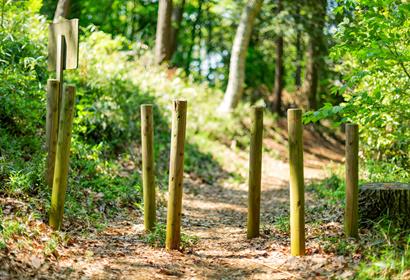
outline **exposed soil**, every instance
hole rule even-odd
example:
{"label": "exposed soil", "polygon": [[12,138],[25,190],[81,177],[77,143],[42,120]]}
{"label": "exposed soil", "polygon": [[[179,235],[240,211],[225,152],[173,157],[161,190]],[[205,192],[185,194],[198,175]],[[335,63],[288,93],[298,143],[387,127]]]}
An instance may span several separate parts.
{"label": "exposed soil", "polygon": [[[359,258],[354,256],[346,257],[324,251],[319,241],[323,234],[337,238],[342,236],[341,209],[329,207],[324,213],[318,212],[318,205],[327,205],[315,200],[310,192],[306,192],[306,257],[290,257],[289,246],[290,242],[288,233],[273,226],[280,217],[286,217],[289,211],[288,170],[285,146],[276,144],[279,138],[286,139],[286,135],[277,135],[278,139],[270,140],[271,134],[263,140],[270,150],[277,150],[280,160],[264,153],[263,164],[262,200],[261,211],[261,237],[251,240],[246,240],[247,186],[246,180],[240,183],[236,180],[220,179],[212,185],[203,182],[194,176],[185,175],[182,230],[190,236],[195,236],[199,239],[193,246],[189,246],[182,251],[168,252],[161,248],[152,247],[144,242],[143,221],[139,211],[133,210],[116,218],[102,232],[93,232],[86,236],[76,235],[75,231],[69,232],[69,239],[64,246],[59,246],[53,255],[45,257],[41,246],[29,255],[16,245],[0,252],[0,279],[24,279],[28,278],[45,279],[325,279],[336,277],[347,278],[353,274],[352,269]],[[314,132],[305,131],[305,143],[316,143],[305,147],[305,181],[323,178],[326,174],[325,169],[331,161],[338,162],[342,161],[342,150],[340,144],[318,137]],[[235,166],[243,165],[241,177],[246,178],[247,154],[226,149],[224,170],[230,172],[233,167],[229,162],[235,162]],[[50,230],[39,221],[35,226],[44,230],[44,236],[50,236]],[[157,214],[161,217],[165,217],[165,210],[163,206]],[[320,222],[320,230],[310,225]]]}

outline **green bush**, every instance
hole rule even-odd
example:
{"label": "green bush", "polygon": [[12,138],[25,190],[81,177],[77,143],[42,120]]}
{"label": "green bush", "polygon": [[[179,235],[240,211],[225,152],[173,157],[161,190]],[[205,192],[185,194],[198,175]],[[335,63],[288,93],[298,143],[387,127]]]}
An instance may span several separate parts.
{"label": "green bush", "polygon": [[335,70],[342,74],[341,84],[336,84],[334,88],[334,94],[341,95],[344,100],[341,104],[334,106],[327,104],[317,112],[308,112],[305,117],[306,122],[333,117],[339,122],[354,122],[359,124],[360,131],[361,147],[366,158],[393,163],[404,169],[410,169],[410,66],[410,48],[408,43],[410,39],[410,5],[407,1],[393,0],[370,1],[366,0],[342,1],[346,4],[335,11],[342,13],[344,7],[351,7],[351,17],[346,16],[344,20],[339,24],[336,35],[337,43],[331,50],[331,54],[336,63]]}

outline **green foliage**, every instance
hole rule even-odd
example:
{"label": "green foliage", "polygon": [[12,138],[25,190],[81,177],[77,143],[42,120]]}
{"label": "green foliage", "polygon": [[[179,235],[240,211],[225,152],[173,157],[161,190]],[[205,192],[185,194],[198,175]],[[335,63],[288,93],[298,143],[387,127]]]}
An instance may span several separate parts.
{"label": "green foliage", "polygon": [[360,264],[357,275],[357,279],[403,279],[405,272],[407,275],[410,270],[410,231],[404,231],[398,227],[394,226],[388,219],[382,219],[376,222],[373,231],[372,229],[373,238],[378,241],[372,243],[366,250],[365,259]]}
{"label": "green foliage", "polygon": [[367,160],[364,165],[365,166],[363,176],[367,182],[410,182],[410,171],[393,163],[380,161]]}
{"label": "green foliage", "polygon": [[333,118],[340,122],[354,122],[359,124],[360,128],[361,145],[366,157],[391,162],[406,170],[410,167],[410,101],[410,48],[408,43],[410,39],[410,4],[404,1],[393,0],[379,1],[359,0],[361,1],[347,1],[346,7],[351,7],[352,17],[346,17],[339,26],[336,34],[337,44],[332,50],[332,57],[339,63],[335,65],[335,70],[343,75],[342,85],[334,86],[334,93],[343,96],[344,102],[336,106],[327,104],[317,112],[308,112],[305,116],[305,122],[315,121],[326,118]]}
{"label": "green foliage", "polygon": [[7,241],[15,235],[22,235],[26,232],[26,228],[25,225],[20,223],[20,222],[11,220],[13,221],[3,221],[0,225],[0,249],[4,249],[6,247]]}
{"label": "green foliage", "polygon": [[[401,277],[410,270],[410,232],[395,225],[385,216],[374,222],[370,229],[360,229],[360,240],[347,239],[339,235],[325,236],[321,242],[321,246],[327,253],[335,253],[339,255],[351,256],[359,253],[362,257],[356,270],[355,279],[402,279]],[[321,201],[330,201],[333,206],[339,206],[339,213],[342,209],[344,205],[340,203],[344,200],[344,183],[339,175],[333,174],[321,182],[308,185],[307,190],[312,189]],[[392,177],[393,182],[397,180],[397,177]],[[369,170],[376,167],[372,166]]]}
{"label": "green foliage", "polygon": [[150,232],[145,235],[144,241],[150,245],[156,247],[165,247],[166,231],[166,225],[162,223],[157,223],[155,226],[154,230]]}
{"label": "green foliage", "polygon": [[331,176],[321,181],[310,184],[307,187],[308,190],[313,190],[317,194],[320,199],[327,199],[325,200],[334,205],[340,204],[344,200],[345,192],[345,183],[343,179],[339,176],[333,173]]}
{"label": "green foliage", "polygon": [[[214,98],[214,92],[205,84],[195,85],[177,75],[171,79],[167,78],[165,68],[152,66],[152,54],[146,51],[146,46],[130,42],[122,36],[114,38],[91,27],[82,30],[83,34],[80,39],[80,69],[65,72],[65,82],[74,84],[77,88],[75,115],[70,161],[70,169],[65,208],[65,216],[68,221],[81,221],[87,225],[103,227],[105,219],[124,207],[137,207],[141,204],[142,194],[140,175],[140,104],[154,103],[156,177],[161,190],[167,187],[170,129],[170,107],[173,98],[186,98],[190,107],[187,136],[188,141],[186,145],[185,170],[198,176],[208,182],[216,180],[221,172],[217,162],[209,153],[214,139],[230,144],[231,140],[247,138],[243,125],[234,117],[220,124],[222,117],[213,114],[219,100]],[[31,52],[13,51],[15,68],[9,63],[8,54],[3,55],[7,67],[1,68],[15,71],[14,81],[19,83],[32,74],[32,81],[26,83],[24,88],[21,84],[14,85],[22,96],[18,99],[7,83],[2,87],[0,96],[6,103],[1,103],[0,134],[0,194],[23,199],[37,197],[49,201],[50,191],[44,181],[45,152],[43,151],[45,119],[44,87],[48,75],[45,62],[44,34],[47,30],[45,19],[31,12],[21,13],[15,12],[24,8],[8,2],[4,21],[12,27],[4,31],[2,36],[14,38],[4,53],[12,53],[8,48],[25,45]],[[41,58],[32,71],[23,65],[28,55]],[[42,215],[47,216],[49,206],[48,201]],[[10,73],[3,72],[5,81],[10,78]],[[16,21],[22,26],[15,28]],[[24,32],[29,25],[31,31]],[[195,110],[202,114],[192,114]]]}
{"label": "green foliage", "polygon": [[[144,238],[144,241],[150,245],[156,247],[165,247],[166,231],[166,225],[161,223],[157,223],[154,230],[146,234]],[[180,241],[181,250],[185,250],[192,247],[193,246],[198,242],[198,237],[185,234],[186,233],[181,233],[181,243]]]}
{"label": "green foliage", "polygon": [[280,231],[280,232],[287,233],[290,231],[290,220],[289,215],[280,215],[282,216],[275,217],[274,226],[276,229]]}

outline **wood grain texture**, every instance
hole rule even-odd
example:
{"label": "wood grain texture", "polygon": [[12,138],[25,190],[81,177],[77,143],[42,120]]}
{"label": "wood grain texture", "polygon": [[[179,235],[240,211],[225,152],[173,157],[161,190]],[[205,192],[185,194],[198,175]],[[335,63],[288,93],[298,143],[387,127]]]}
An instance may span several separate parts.
{"label": "wood grain texture", "polygon": [[260,218],[260,205],[261,183],[262,159],[262,149],[263,127],[263,107],[252,107],[252,114],[251,139],[250,146],[249,169],[248,196],[248,205],[247,228],[247,238],[249,239],[254,238],[259,236]]}
{"label": "wood grain texture", "polygon": [[169,193],[167,215],[166,244],[166,249],[168,250],[179,249],[180,243],[181,214],[182,206],[183,182],[184,156],[185,135],[186,129],[186,123],[187,101],[183,100],[174,100],[173,109],[171,141],[170,167],[169,172]]}
{"label": "wood grain texture", "polygon": [[49,223],[53,229],[59,230],[61,227],[63,217],[65,196],[66,192],[68,177],[71,140],[72,127],[74,111],[75,95],[75,86],[67,86],[63,95],[61,107],[61,113],[59,121],[59,127],[56,154],[54,175],[51,201],[51,205]]}
{"label": "wood grain texture", "polygon": [[58,120],[59,96],[60,84],[58,80],[52,79],[47,80],[47,103],[46,126],[46,148],[47,152],[46,173],[46,178],[48,186],[52,188],[54,173],[54,168],[56,152],[58,132]]}
{"label": "wood grain texture", "polygon": [[154,165],[154,146],[153,123],[153,106],[150,104],[142,104],[141,107],[141,132],[142,154],[142,168],[143,188],[144,210],[144,226],[146,231],[151,231],[155,228],[156,218],[155,184]]}
{"label": "wood grain texture", "polygon": [[288,134],[289,148],[290,184],[290,219],[291,241],[291,254],[294,256],[300,256],[305,254],[305,230],[304,207],[304,183],[303,160],[303,141],[302,134],[303,130],[302,123],[302,109],[288,109]]}
{"label": "wood grain texture", "polygon": [[394,183],[369,183],[360,187],[358,197],[358,204],[361,226],[372,226],[372,223],[376,221],[381,217],[388,216],[390,220],[394,222],[397,225],[404,229],[410,229],[410,184],[393,182]]}
{"label": "wood grain texture", "polygon": [[346,124],[346,143],[345,152],[346,160],[345,164],[346,196],[345,209],[344,228],[346,236],[358,238],[358,146],[359,142],[358,133],[358,125],[354,124]]}

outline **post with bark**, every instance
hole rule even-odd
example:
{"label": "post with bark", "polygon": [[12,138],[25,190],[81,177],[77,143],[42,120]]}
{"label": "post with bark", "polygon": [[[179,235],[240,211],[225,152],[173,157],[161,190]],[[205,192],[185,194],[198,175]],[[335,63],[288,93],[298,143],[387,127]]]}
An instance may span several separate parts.
{"label": "post with bark", "polygon": [[141,107],[141,131],[142,153],[143,192],[144,206],[144,225],[146,231],[150,231],[154,229],[156,221],[156,213],[155,190],[154,165],[154,154],[153,131],[153,106],[150,104],[142,104]]}
{"label": "post with bark", "polygon": [[304,209],[304,185],[303,162],[303,142],[302,111],[301,109],[288,109],[288,127],[289,155],[290,177],[290,219],[291,241],[291,254],[294,256],[300,256],[305,254],[305,232]]}
{"label": "post with bark", "polygon": [[248,240],[259,236],[260,218],[260,205],[261,183],[262,155],[263,122],[263,106],[252,107],[252,119],[251,136],[250,151],[249,170],[248,203],[247,235]]}
{"label": "post with bark", "polygon": [[65,90],[65,94],[63,94],[61,108],[61,113],[59,121],[59,127],[56,154],[54,176],[52,193],[50,214],[49,223],[52,228],[58,230],[61,226],[63,217],[65,196],[66,192],[69,167],[69,160],[71,141],[72,125],[73,121],[75,97],[75,86],[67,86]]}
{"label": "post with bark", "polygon": [[358,148],[359,144],[358,135],[358,124],[346,124],[346,146],[345,155],[346,159],[345,166],[346,186],[345,217],[344,225],[345,231],[346,236],[358,238]]}
{"label": "post with bark", "polygon": [[174,100],[173,109],[171,143],[170,165],[169,174],[169,196],[167,214],[166,245],[167,250],[179,249],[180,241],[181,213],[182,204],[183,184],[184,151],[184,147],[186,126],[186,122],[187,100]]}
{"label": "post with bark", "polygon": [[58,118],[59,98],[60,84],[58,80],[54,79],[49,79],[47,82],[47,103],[46,126],[46,143],[47,157],[46,176],[46,180],[49,187],[52,188],[56,150],[58,133]]}

